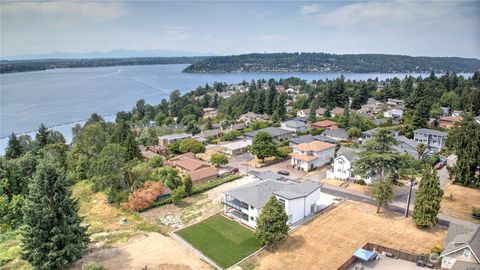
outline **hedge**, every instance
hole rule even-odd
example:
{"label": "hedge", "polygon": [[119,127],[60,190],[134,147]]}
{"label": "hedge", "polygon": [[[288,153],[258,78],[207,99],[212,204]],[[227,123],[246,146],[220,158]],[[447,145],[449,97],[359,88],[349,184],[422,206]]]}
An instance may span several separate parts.
{"label": "hedge", "polygon": [[[222,178],[221,178],[196,186],[193,187],[190,196],[193,195],[197,194],[202,193],[210,189],[214,188],[223,184],[229,182],[233,181],[242,177],[244,175],[235,174],[233,175],[229,175]],[[142,212],[155,207],[173,203],[172,202],[172,197],[167,197],[169,198],[162,199],[157,201],[149,207],[141,211]]]}

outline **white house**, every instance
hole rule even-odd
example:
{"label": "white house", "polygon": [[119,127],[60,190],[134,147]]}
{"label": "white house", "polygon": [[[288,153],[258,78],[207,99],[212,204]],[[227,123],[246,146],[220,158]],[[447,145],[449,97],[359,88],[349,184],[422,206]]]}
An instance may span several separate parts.
{"label": "white house", "polygon": [[160,146],[164,146],[165,147],[174,142],[189,138],[193,138],[191,134],[183,133],[179,133],[181,134],[171,134],[158,137],[159,143]]}
{"label": "white house", "polygon": [[357,158],[357,154],[358,150],[350,148],[342,147],[337,153],[337,157],[335,157],[332,163],[332,167],[327,171],[327,178],[337,179],[344,180],[353,179],[358,180],[363,179],[369,185],[372,181],[371,177],[365,178],[360,176],[353,173],[353,165]]}
{"label": "white house", "polygon": [[290,154],[291,158],[291,165],[295,168],[303,170],[308,172],[309,171],[322,166],[331,162],[334,157],[335,153],[335,144],[333,144],[321,141],[313,141],[315,142],[304,143],[292,146],[294,152]]}
{"label": "white house", "polygon": [[385,118],[402,119],[403,115],[403,110],[399,109],[389,109],[383,113],[383,115]]}
{"label": "white house", "polygon": [[281,123],[281,128],[283,129],[290,130],[294,132],[304,132],[307,130],[307,126],[304,122],[295,120],[291,120]]}
{"label": "white house", "polygon": [[250,140],[240,140],[222,145],[223,149],[224,148],[223,152],[229,155],[236,155],[241,154],[247,152],[249,146],[252,145],[252,141]]}
{"label": "white house", "polygon": [[470,223],[456,224],[458,223],[450,223],[444,244],[444,249],[440,257],[442,258],[441,269],[458,270],[471,269],[476,270],[480,269],[480,226]]}
{"label": "white house", "polygon": [[321,192],[321,184],[315,181],[307,180],[300,182],[296,182],[291,180],[283,181],[268,179],[266,180],[260,180],[249,183],[224,192],[224,196],[222,199],[224,206],[224,212],[238,221],[253,228],[256,228],[256,221],[267,201],[273,196],[284,206],[288,219],[287,225],[294,224],[309,216],[313,215],[316,211]]}
{"label": "white house", "polygon": [[298,111],[297,112],[297,117],[301,117],[308,118],[310,114],[310,109],[302,109]]}

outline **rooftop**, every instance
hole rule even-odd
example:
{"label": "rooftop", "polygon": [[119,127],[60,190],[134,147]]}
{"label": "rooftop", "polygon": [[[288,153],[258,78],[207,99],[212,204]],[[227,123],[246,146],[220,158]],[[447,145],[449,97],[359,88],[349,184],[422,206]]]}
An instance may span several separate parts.
{"label": "rooftop", "polygon": [[222,145],[222,147],[224,147],[230,150],[241,149],[242,149],[251,145],[252,143],[252,141],[250,140],[242,140],[234,142],[233,142]]}
{"label": "rooftop", "polygon": [[288,134],[292,134],[293,133],[292,131],[274,127],[268,127],[266,128],[246,133],[245,135],[247,136],[254,137],[258,132],[263,131],[269,133],[273,138]]}
{"label": "rooftop", "polygon": [[351,162],[355,161],[357,159],[357,155],[359,151],[358,149],[349,148],[345,147],[341,147],[338,151],[337,153],[337,157],[341,156],[345,156],[344,157]]}
{"label": "rooftop", "polygon": [[342,128],[338,128],[340,129],[330,130],[325,130],[322,134],[322,135],[333,138],[343,139],[347,140],[349,138],[346,130]]}
{"label": "rooftop", "polygon": [[188,138],[193,136],[190,134],[185,133],[181,133],[179,134],[171,134],[158,137],[160,139],[166,139],[168,140],[173,139]]}
{"label": "rooftop", "polygon": [[448,135],[446,132],[439,131],[430,129],[426,129],[422,128],[420,129],[416,129],[414,132],[414,133],[429,134],[433,135],[444,136],[444,137]]}
{"label": "rooftop", "polygon": [[320,188],[320,183],[314,181],[308,180],[299,183],[293,182],[286,182],[267,179],[253,182],[224,192],[224,193],[253,206],[258,209],[262,208],[272,195],[276,195],[286,199],[292,199],[306,196]]}
{"label": "rooftop", "polygon": [[292,146],[292,147],[301,151],[320,151],[335,147],[337,145],[329,143],[320,141],[312,141],[314,142],[304,143],[300,144]]}
{"label": "rooftop", "polygon": [[285,126],[295,128],[304,127],[307,125],[304,122],[300,121],[292,120],[290,120],[285,122]]}
{"label": "rooftop", "polygon": [[454,223],[450,223],[444,245],[444,251],[442,252],[442,256],[447,255],[457,250],[462,249],[469,246],[474,254],[479,260],[480,254],[480,226],[470,223],[464,223],[460,224]]}

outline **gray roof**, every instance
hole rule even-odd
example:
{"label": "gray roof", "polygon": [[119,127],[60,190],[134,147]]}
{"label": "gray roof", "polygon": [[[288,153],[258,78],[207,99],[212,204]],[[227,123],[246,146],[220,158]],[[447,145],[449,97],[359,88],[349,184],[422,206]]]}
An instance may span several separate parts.
{"label": "gray roof", "polygon": [[337,144],[337,140],[335,139],[330,138],[322,135],[317,135],[312,137],[317,141],[321,141],[335,144],[336,142]]}
{"label": "gray roof", "polygon": [[192,137],[192,135],[190,134],[185,133],[182,133],[178,134],[171,134],[158,137],[160,139],[168,139],[168,140],[172,139],[187,138]]}
{"label": "gray roof", "polygon": [[446,255],[456,250],[462,249],[468,246],[470,247],[472,251],[478,259],[480,256],[480,226],[473,224],[469,223],[461,224],[454,223],[450,223],[444,245],[444,250],[441,255]]}
{"label": "gray roof", "polygon": [[293,199],[307,196],[321,187],[320,183],[310,180],[306,180],[300,183],[294,182],[288,182],[272,180],[260,180],[224,192],[225,194],[251,205],[258,209],[262,208],[272,195],[276,195],[286,199]]}
{"label": "gray roof", "polygon": [[450,270],[480,270],[480,264],[476,263],[474,263],[462,261],[457,260],[454,264]]}
{"label": "gray roof", "polygon": [[305,136],[301,136],[292,138],[289,139],[289,142],[295,145],[303,143],[307,143],[312,142],[316,140],[313,135],[303,135]]}
{"label": "gray roof", "polygon": [[383,124],[387,123],[387,119],[383,118],[377,118],[379,119],[374,119],[374,123],[377,125]]}
{"label": "gray roof", "polygon": [[285,122],[285,126],[295,128],[301,127],[305,127],[307,125],[303,122],[294,120],[290,120]]}
{"label": "gray roof", "polygon": [[342,155],[346,158],[351,162],[355,161],[357,159],[357,155],[359,151],[358,149],[349,148],[345,147],[341,147],[338,151],[337,153],[337,157],[342,156]]}
{"label": "gray roof", "polygon": [[436,130],[428,129],[420,128],[422,129],[417,129],[413,132],[415,133],[428,134],[440,136],[446,137],[448,133]]}
{"label": "gray roof", "polygon": [[321,134],[328,137],[343,139],[348,140],[348,135],[345,129],[339,128],[340,129],[330,130],[326,130]]}
{"label": "gray roof", "polygon": [[263,131],[268,133],[273,137],[275,138],[276,137],[288,134],[293,134],[293,132],[292,131],[274,127],[268,127],[266,128],[246,133],[245,135],[250,137],[254,137],[258,132]]}
{"label": "gray roof", "polygon": [[401,154],[406,153],[415,159],[418,159],[418,154],[416,150],[416,147],[418,143],[413,140],[409,139],[406,137],[402,135],[403,136],[397,136],[396,138],[399,143],[398,144],[393,146],[393,150],[394,149]]}

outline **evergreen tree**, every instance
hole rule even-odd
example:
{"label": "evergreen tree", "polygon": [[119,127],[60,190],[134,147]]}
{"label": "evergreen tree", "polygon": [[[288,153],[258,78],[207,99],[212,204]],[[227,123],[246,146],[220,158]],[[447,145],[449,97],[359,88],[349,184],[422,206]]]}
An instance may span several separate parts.
{"label": "evergreen tree", "polygon": [[42,122],[39,128],[35,138],[37,145],[41,148],[47,144],[48,142],[48,134],[49,132]]}
{"label": "evergreen tree", "polygon": [[104,124],[105,122],[104,120],[101,116],[96,113],[92,113],[89,119],[86,121],[85,126],[94,124],[99,123],[100,123]]}
{"label": "evergreen tree", "polygon": [[348,101],[345,105],[345,107],[344,111],[342,115],[340,124],[342,128],[348,129],[350,126],[350,117],[349,104]]}
{"label": "evergreen tree", "polygon": [[325,117],[331,117],[331,111],[330,106],[327,106],[323,115]]}
{"label": "evergreen tree", "polygon": [[277,96],[275,100],[274,110],[274,114],[280,119],[278,120],[284,120],[286,117],[286,105],[285,107],[286,99],[286,95],[283,93],[282,93],[278,95]]}
{"label": "evergreen tree", "polygon": [[318,104],[316,100],[317,99],[313,99],[310,104],[309,110],[310,108],[310,113],[308,117],[308,121],[312,123],[316,122],[316,111],[318,108]]}
{"label": "evergreen tree", "polygon": [[373,184],[372,195],[375,199],[377,204],[377,208],[376,213],[380,213],[380,209],[381,205],[386,207],[392,200],[394,194],[392,181],[390,179],[387,179],[383,180],[377,181]]}
{"label": "evergreen tree", "polygon": [[288,224],[287,226],[288,217],[286,213],[283,205],[277,200],[275,196],[272,196],[262,209],[260,216],[257,218],[256,225],[255,236],[265,245],[272,245],[274,246],[288,235]]}
{"label": "evergreen tree", "polygon": [[140,160],[141,156],[140,150],[135,140],[134,136],[130,133],[122,144],[126,151],[126,161],[131,160],[136,158]]}
{"label": "evergreen tree", "polygon": [[184,190],[187,195],[190,195],[192,193],[192,189],[193,185],[191,178],[189,175],[186,175],[183,180],[183,184]]}
{"label": "evergreen tree", "polygon": [[434,226],[438,221],[437,215],[438,215],[440,208],[440,204],[443,196],[443,192],[441,188],[438,176],[435,170],[433,170],[430,168],[425,168],[416,194],[415,204],[413,214],[413,219],[417,225],[421,226],[430,227]]}
{"label": "evergreen tree", "polygon": [[5,157],[9,159],[13,159],[17,158],[21,156],[23,151],[19,141],[14,133],[12,133],[9,138],[8,144],[6,149],[5,150]]}
{"label": "evergreen tree", "polygon": [[431,104],[429,101],[422,100],[416,105],[414,113],[412,119],[412,125],[414,129],[425,127],[427,126],[427,123],[429,119]]}
{"label": "evergreen tree", "polygon": [[89,241],[86,228],[81,226],[82,220],[78,214],[78,205],[77,201],[71,198],[71,193],[66,174],[62,166],[58,166],[58,163],[48,156],[41,161],[31,185],[30,188],[24,212],[24,222],[25,226],[22,244],[22,258],[27,261],[36,269],[42,270],[61,269],[65,269],[74,261],[81,258],[83,253],[87,246]]}

